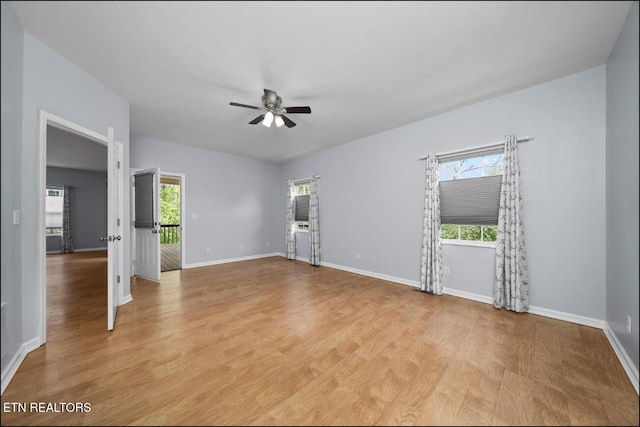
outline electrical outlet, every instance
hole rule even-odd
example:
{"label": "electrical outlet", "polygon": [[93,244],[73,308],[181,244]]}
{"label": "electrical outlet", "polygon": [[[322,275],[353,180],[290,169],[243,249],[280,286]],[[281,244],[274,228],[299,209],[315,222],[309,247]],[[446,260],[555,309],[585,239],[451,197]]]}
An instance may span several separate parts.
{"label": "electrical outlet", "polygon": [[240,244],[239,247],[240,250],[243,250],[244,246],[243,244]]}
{"label": "electrical outlet", "polygon": [[211,248],[206,248],[206,252],[209,253],[211,253]]}
{"label": "electrical outlet", "polygon": [[270,247],[270,242],[267,242],[266,245],[268,247]]}
{"label": "electrical outlet", "polygon": [[355,257],[357,258],[355,259],[360,259],[361,258],[360,253],[356,253]]}
{"label": "electrical outlet", "polygon": [[632,333],[632,329],[631,316],[627,315],[627,333],[630,334]]}
{"label": "electrical outlet", "polygon": [[448,266],[444,266],[444,273],[445,275],[449,275],[450,273],[450,267]]}

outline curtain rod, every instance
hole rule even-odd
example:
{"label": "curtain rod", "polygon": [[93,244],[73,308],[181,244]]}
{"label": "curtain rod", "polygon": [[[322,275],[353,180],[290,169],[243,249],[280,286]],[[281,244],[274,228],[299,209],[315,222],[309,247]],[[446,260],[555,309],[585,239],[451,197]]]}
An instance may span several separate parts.
{"label": "curtain rod", "polygon": [[[310,181],[311,179],[311,177],[307,177],[309,178],[305,178],[297,179],[293,180],[294,185],[295,184],[301,182]],[[320,178],[320,175],[315,175],[315,178],[318,179]]]}
{"label": "curtain rod", "polygon": [[[500,147],[504,146],[504,141],[499,141],[490,144],[452,151],[440,153],[435,156],[439,158],[450,156],[467,153],[472,153],[476,151],[482,151]],[[521,138],[517,138],[516,142],[523,142],[535,139],[532,137],[526,136]],[[428,156],[422,156],[417,160],[425,160]]]}

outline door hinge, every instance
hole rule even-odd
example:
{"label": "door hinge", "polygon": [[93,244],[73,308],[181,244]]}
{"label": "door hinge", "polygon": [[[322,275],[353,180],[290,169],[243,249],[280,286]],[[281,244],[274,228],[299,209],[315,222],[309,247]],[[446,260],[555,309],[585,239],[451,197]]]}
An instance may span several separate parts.
{"label": "door hinge", "polygon": [[121,279],[120,275],[118,275],[117,278],[117,283],[120,283]]}
{"label": "door hinge", "polygon": [[121,165],[120,167],[120,161],[117,161],[117,169],[120,169]]}
{"label": "door hinge", "polygon": [[117,221],[117,226],[120,226],[120,218],[118,218]]}

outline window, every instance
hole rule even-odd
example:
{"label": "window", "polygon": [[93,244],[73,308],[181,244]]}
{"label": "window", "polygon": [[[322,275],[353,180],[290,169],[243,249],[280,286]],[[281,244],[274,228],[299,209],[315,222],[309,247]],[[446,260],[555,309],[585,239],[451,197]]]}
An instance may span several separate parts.
{"label": "window", "polygon": [[299,231],[308,231],[309,225],[309,208],[310,182],[305,182],[297,185],[295,189],[295,215],[296,229]]}
{"label": "window", "polygon": [[56,188],[46,188],[45,211],[46,235],[62,235],[63,211],[64,190]]}
{"label": "window", "polygon": [[503,153],[493,151],[480,156],[461,158],[455,158],[440,164],[441,234],[441,238],[449,241],[468,242],[495,242],[497,237],[497,224],[501,181],[503,170]]}

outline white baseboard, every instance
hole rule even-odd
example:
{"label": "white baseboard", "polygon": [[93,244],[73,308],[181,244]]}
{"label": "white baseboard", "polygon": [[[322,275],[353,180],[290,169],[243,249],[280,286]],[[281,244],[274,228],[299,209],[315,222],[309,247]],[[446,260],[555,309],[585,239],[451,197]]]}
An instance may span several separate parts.
{"label": "white baseboard", "polygon": [[133,301],[131,294],[126,294],[128,295],[123,296],[123,298],[120,305],[124,305],[129,303]]}
{"label": "white baseboard", "polygon": [[90,248],[74,249],[74,252],[82,252],[99,251],[105,251],[109,249],[106,247],[99,247],[97,248]]}
{"label": "white baseboard", "polygon": [[443,293],[446,294],[471,300],[488,304],[493,304],[493,299],[490,297],[478,294],[472,293],[451,288],[443,287]]}
{"label": "white baseboard", "polygon": [[267,254],[262,254],[243,257],[232,258],[219,260],[209,261],[197,263],[192,263],[183,265],[182,269],[186,269],[202,267],[215,265],[228,263],[242,261],[250,260],[269,257],[277,256],[277,253],[269,253]]}
{"label": "white baseboard", "polygon": [[615,334],[607,323],[603,330],[613,349],[616,355],[620,361],[637,393],[639,393],[639,373],[638,368],[635,367],[632,361]]}
{"label": "white baseboard", "polygon": [[564,312],[562,312],[535,306],[529,306],[529,313],[578,324],[603,329],[606,325],[606,321],[582,316]]}
{"label": "white baseboard", "polygon": [[[90,248],[74,249],[73,253],[79,252],[83,252],[100,251],[104,251],[108,249],[107,247],[101,247],[97,248]],[[59,250],[55,250],[57,251],[47,251],[46,254],[59,254],[63,253]]]}
{"label": "white baseboard", "polygon": [[28,353],[32,351],[40,346],[40,339],[35,338],[22,344],[18,350],[11,359],[6,368],[2,371],[1,378],[1,389],[0,394],[3,394],[6,388],[12,379]]}
{"label": "white baseboard", "polygon": [[415,287],[420,287],[419,282],[388,275],[377,273],[345,266],[325,262],[321,262],[321,266],[325,266],[341,270],[358,274],[383,280],[401,284],[410,286]]}

